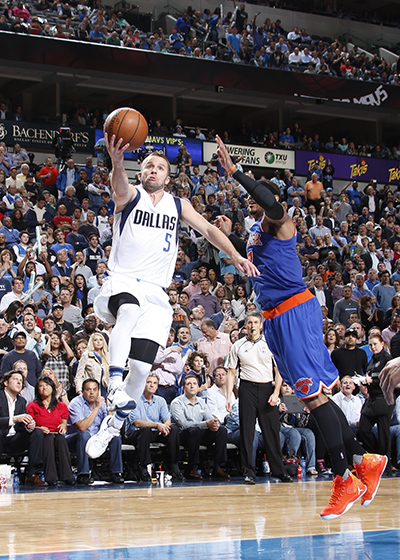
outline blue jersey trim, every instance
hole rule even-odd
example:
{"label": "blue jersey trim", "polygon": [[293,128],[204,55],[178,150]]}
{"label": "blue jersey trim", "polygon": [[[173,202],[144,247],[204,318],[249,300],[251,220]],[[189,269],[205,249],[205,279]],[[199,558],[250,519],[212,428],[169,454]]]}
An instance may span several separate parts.
{"label": "blue jersey trim", "polygon": [[181,200],[180,198],[173,195],[173,197],[176,207],[178,216],[177,217],[176,236],[176,243],[178,246],[179,236],[179,223],[182,211],[182,205]]}
{"label": "blue jersey trim", "polygon": [[125,224],[129,216],[138,203],[140,199],[140,192],[137,188],[137,193],[135,197],[131,202],[127,204],[121,212],[120,231],[120,235],[121,235]]}

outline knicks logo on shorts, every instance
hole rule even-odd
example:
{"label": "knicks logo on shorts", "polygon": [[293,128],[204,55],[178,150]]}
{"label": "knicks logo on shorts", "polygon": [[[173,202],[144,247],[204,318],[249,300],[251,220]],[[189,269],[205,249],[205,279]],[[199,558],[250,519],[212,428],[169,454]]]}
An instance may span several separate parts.
{"label": "knicks logo on shorts", "polygon": [[295,384],[295,388],[298,392],[299,391],[305,395],[308,394],[313,383],[312,379],[310,378],[300,378]]}

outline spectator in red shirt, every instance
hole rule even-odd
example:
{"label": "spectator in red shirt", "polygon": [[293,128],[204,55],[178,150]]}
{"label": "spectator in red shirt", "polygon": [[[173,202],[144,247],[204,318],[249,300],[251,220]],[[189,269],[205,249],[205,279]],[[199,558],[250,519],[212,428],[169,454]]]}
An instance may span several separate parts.
{"label": "spectator in red shirt", "polygon": [[53,166],[53,161],[51,157],[46,158],[46,165],[39,171],[37,175],[37,179],[41,180],[42,186],[46,189],[58,199],[58,191],[56,186],[56,182],[59,172],[57,168]]}
{"label": "spectator in red shirt", "polygon": [[31,15],[28,9],[24,7],[23,2],[18,2],[17,6],[13,9],[13,16],[16,17],[20,17],[22,20],[26,22],[31,20]]}
{"label": "spectator in red shirt", "polygon": [[65,205],[61,204],[57,209],[58,214],[54,217],[53,222],[55,227],[62,230],[64,234],[64,240],[66,240],[66,237],[71,230],[71,226],[72,220],[71,216],[67,216],[67,209]]}
{"label": "spectator in red shirt", "polygon": [[60,479],[70,486],[76,483],[72,472],[69,452],[65,437],[69,412],[67,406],[56,398],[56,387],[53,381],[48,377],[43,377],[38,380],[35,387],[35,400],[27,405],[27,411],[34,419],[38,428],[42,430],[44,434],[43,441],[43,461],[45,477],[47,483],[54,486]]}

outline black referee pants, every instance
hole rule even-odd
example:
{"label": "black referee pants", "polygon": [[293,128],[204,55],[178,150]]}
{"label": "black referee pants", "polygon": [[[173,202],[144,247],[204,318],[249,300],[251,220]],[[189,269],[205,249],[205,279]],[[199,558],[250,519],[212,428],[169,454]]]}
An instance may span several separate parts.
{"label": "black referee pants", "polygon": [[240,448],[243,471],[243,476],[250,476],[255,477],[255,472],[252,459],[253,451],[253,444],[256,419],[258,418],[266,449],[266,453],[267,459],[270,465],[272,475],[277,476],[284,474],[284,469],[280,446],[279,432],[280,428],[278,407],[269,405],[268,400],[274,389],[273,383],[256,383],[240,379],[239,391],[239,413],[240,435],[241,446]]}

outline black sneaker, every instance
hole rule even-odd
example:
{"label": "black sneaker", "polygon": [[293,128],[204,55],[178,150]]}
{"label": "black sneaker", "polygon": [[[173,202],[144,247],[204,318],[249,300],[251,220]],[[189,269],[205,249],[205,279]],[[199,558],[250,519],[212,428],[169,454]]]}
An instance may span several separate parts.
{"label": "black sneaker", "polygon": [[90,474],[79,474],[76,481],[78,485],[89,485],[93,484],[94,481],[93,478],[91,478]]}
{"label": "black sneaker", "polygon": [[173,481],[177,481],[181,482],[184,481],[184,477],[180,470],[174,470],[172,471],[171,472],[172,479]]}
{"label": "black sneaker", "polygon": [[114,484],[122,484],[124,483],[124,479],[121,473],[111,473],[111,482]]}
{"label": "black sneaker", "polygon": [[289,483],[293,482],[293,478],[291,477],[286,473],[282,473],[282,474],[276,476],[276,478],[278,478],[284,483]]}
{"label": "black sneaker", "polygon": [[244,477],[244,483],[250,485],[255,485],[256,483],[255,477],[249,475]]}
{"label": "black sneaker", "polygon": [[147,470],[147,469],[142,468],[141,470],[140,468],[140,477],[141,481],[142,481],[146,482],[151,480],[150,476]]}

